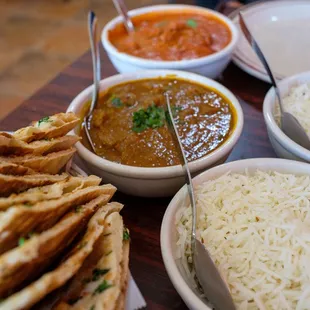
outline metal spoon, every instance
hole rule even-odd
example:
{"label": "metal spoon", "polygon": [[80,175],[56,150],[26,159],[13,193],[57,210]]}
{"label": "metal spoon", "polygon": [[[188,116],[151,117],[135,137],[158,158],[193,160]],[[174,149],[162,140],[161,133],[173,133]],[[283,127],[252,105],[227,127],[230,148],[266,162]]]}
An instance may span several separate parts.
{"label": "metal spoon", "polygon": [[176,145],[179,149],[180,158],[186,182],[192,210],[192,223],[191,242],[193,262],[196,275],[205,295],[217,310],[234,310],[236,309],[229,291],[209,253],[201,241],[197,239],[196,232],[196,207],[193,187],[191,175],[185,155],[181,140],[178,133],[171,108],[169,96],[166,92],[166,102],[171,122],[168,121],[168,126],[176,141]]}
{"label": "metal spoon", "polygon": [[281,96],[280,91],[275,78],[259,46],[250,32],[245,22],[241,12],[239,14],[239,21],[242,32],[262,63],[269,76],[270,79],[275,90],[276,96],[277,96],[280,109],[281,117],[281,128],[284,133],[291,139],[303,147],[310,150],[310,141],[309,137],[297,119],[289,112],[285,112]]}
{"label": "metal spoon", "polygon": [[123,17],[123,21],[128,33],[134,32],[134,26],[130,17],[129,17],[127,8],[123,0],[113,0],[114,5],[119,14],[119,15]]}
{"label": "metal spoon", "polygon": [[84,118],[84,127],[86,135],[94,153],[96,153],[95,147],[89,132],[88,121],[93,112],[94,109],[98,101],[99,97],[99,83],[101,79],[101,72],[100,61],[99,46],[96,40],[97,34],[97,20],[96,16],[94,12],[90,11],[88,17],[88,29],[90,42],[92,59],[93,69],[93,77],[94,87],[92,95],[92,101],[89,110],[87,114]]}

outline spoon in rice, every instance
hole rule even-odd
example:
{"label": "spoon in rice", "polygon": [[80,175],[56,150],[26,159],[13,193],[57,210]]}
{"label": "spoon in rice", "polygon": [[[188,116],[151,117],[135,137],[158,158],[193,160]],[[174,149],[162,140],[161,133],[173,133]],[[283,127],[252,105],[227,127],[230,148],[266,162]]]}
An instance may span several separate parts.
{"label": "spoon in rice", "polygon": [[241,12],[239,14],[239,21],[241,29],[245,37],[260,60],[268,74],[274,88],[278,101],[280,109],[281,119],[281,128],[284,133],[292,140],[303,147],[310,150],[310,141],[309,137],[304,129],[296,118],[290,113],[285,111],[279,88],[277,84],[276,80],[268,64],[266,59],[261,50],[258,44],[249,30],[245,22]]}
{"label": "spoon in rice", "polygon": [[228,288],[221,276],[208,251],[201,241],[197,238],[196,231],[196,223],[197,219],[195,198],[192,180],[184,150],[177,129],[170,104],[169,94],[165,92],[166,103],[169,114],[169,118],[167,122],[169,129],[173,136],[176,145],[179,149],[180,158],[187,186],[192,212],[192,221],[191,242],[192,258],[195,272],[200,285],[206,298],[212,303],[216,310],[236,310]]}
{"label": "spoon in rice", "polygon": [[93,111],[97,104],[99,97],[99,84],[101,77],[100,57],[99,52],[99,47],[96,41],[97,27],[97,20],[96,16],[94,12],[90,11],[88,17],[88,29],[90,42],[92,59],[93,69],[93,80],[94,86],[92,94],[92,99],[90,107],[88,112],[84,118],[84,129],[88,140],[91,146],[94,153],[96,154],[96,150],[90,134],[88,126],[89,126],[88,122],[93,112]]}
{"label": "spoon in rice", "polygon": [[127,8],[123,0],[113,0],[113,3],[116,9],[120,16],[122,16],[124,25],[128,33],[134,32],[135,31],[133,23],[130,17],[129,17]]}

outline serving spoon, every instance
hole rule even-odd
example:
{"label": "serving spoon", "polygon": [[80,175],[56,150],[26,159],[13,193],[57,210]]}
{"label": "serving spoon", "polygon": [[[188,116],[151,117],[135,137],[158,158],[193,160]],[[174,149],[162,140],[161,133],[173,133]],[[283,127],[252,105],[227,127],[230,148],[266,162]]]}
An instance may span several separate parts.
{"label": "serving spoon", "polygon": [[88,124],[89,119],[91,116],[95,107],[96,107],[99,97],[99,83],[101,79],[101,72],[100,61],[99,46],[96,40],[97,34],[97,19],[95,13],[91,10],[88,15],[88,30],[90,42],[92,59],[93,71],[93,83],[94,85],[91,104],[87,114],[84,117],[84,129],[88,140],[91,146],[94,153],[96,154],[96,150],[89,131]]}
{"label": "serving spoon", "polygon": [[122,16],[125,28],[126,28],[128,33],[134,32],[135,29],[132,21],[127,12],[128,12],[127,8],[123,0],[113,0],[113,3],[116,9],[120,16]]}
{"label": "serving spoon", "polygon": [[221,276],[208,251],[201,241],[197,238],[196,229],[197,214],[193,185],[190,171],[183,147],[177,129],[170,104],[169,94],[165,92],[166,103],[170,118],[167,123],[170,131],[174,138],[176,146],[179,149],[180,159],[184,173],[185,179],[187,186],[192,213],[191,245],[192,254],[194,269],[199,283],[202,288],[204,294],[217,310],[236,310],[228,288]]}
{"label": "serving spoon", "polygon": [[271,70],[269,65],[258,44],[249,30],[245,22],[241,12],[239,14],[239,21],[241,29],[244,35],[266,70],[274,88],[278,101],[280,109],[281,119],[281,123],[280,125],[283,132],[292,140],[303,147],[310,150],[310,141],[309,137],[304,129],[296,118],[290,113],[285,111],[279,87],[278,88],[277,82]]}

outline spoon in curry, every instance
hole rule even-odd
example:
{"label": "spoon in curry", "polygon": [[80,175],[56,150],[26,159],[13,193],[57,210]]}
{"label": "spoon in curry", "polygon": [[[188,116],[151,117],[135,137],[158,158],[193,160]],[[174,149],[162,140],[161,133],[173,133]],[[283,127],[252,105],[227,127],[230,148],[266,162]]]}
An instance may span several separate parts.
{"label": "spoon in curry", "polygon": [[86,135],[94,153],[96,153],[95,147],[90,134],[88,126],[88,122],[98,101],[99,95],[99,84],[101,77],[100,57],[99,52],[99,48],[98,44],[96,40],[97,34],[97,19],[94,12],[90,11],[88,17],[88,29],[90,42],[92,59],[93,71],[93,81],[94,85],[91,104],[88,112],[84,118],[84,128]]}
{"label": "spoon in curry", "polygon": [[197,214],[193,185],[190,171],[180,137],[177,130],[170,104],[169,94],[165,93],[167,108],[170,116],[167,122],[168,127],[174,139],[175,144],[178,149],[180,156],[179,156],[183,170],[187,187],[192,213],[191,247],[192,253],[192,258],[195,272],[199,283],[202,288],[204,294],[207,298],[214,306],[216,310],[236,310],[228,288],[221,276],[208,251],[202,242],[197,238],[196,229]]}
{"label": "spoon in curry", "polygon": [[132,21],[128,14],[128,11],[126,6],[124,2],[124,0],[113,0],[114,5],[116,9],[120,16],[122,16],[124,24],[125,27],[128,33],[134,32],[134,26]]}
{"label": "spoon in curry", "polygon": [[297,119],[289,112],[285,112],[281,96],[280,91],[275,78],[268,64],[266,59],[261,50],[258,44],[249,30],[245,22],[241,12],[239,14],[239,21],[241,29],[245,37],[260,60],[268,74],[274,88],[278,101],[280,109],[281,119],[281,128],[284,133],[292,140],[306,149],[310,150],[310,141],[309,137]]}

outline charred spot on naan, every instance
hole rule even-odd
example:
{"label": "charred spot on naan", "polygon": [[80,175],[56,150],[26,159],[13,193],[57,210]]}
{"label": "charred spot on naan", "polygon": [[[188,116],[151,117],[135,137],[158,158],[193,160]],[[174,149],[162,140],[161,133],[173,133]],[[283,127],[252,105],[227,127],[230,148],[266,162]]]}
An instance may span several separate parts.
{"label": "charred spot on naan", "polygon": [[73,129],[79,122],[79,118],[73,113],[69,112],[70,113],[62,113],[56,114],[50,117],[45,117],[38,121],[31,124],[33,125],[17,130],[13,135],[14,138],[27,142],[31,142],[37,140],[54,138],[66,135],[69,131]]}

